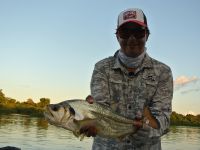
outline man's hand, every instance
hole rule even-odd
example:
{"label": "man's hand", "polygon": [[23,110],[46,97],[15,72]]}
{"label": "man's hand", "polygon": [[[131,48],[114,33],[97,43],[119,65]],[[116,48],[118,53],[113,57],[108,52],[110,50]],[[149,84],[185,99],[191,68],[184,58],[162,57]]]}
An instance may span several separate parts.
{"label": "man's hand", "polygon": [[90,95],[89,94],[86,98],[86,101],[90,104],[92,104],[94,101],[93,97]]}
{"label": "man's hand", "polygon": [[148,142],[150,130],[151,129],[149,125],[143,124],[144,125],[140,128],[138,130],[134,135],[133,133],[133,141],[135,146],[139,147],[143,145],[145,143],[146,143],[147,140]]}
{"label": "man's hand", "polygon": [[80,130],[80,134],[84,134],[88,137],[91,137],[89,136],[95,137],[97,134],[97,130],[95,126],[93,125],[87,125],[83,126]]}

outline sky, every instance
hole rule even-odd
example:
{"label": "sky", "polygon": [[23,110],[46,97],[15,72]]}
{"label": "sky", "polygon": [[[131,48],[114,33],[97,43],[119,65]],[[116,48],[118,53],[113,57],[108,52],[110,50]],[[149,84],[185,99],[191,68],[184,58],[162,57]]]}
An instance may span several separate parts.
{"label": "sky", "polygon": [[166,64],[171,67],[173,73],[174,83],[174,94],[172,104],[173,111],[184,114],[200,114],[200,66],[200,37],[200,19],[199,15],[200,5],[200,0],[169,0],[165,1],[157,0],[102,0],[98,1],[90,0],[75,0],[71,1],[67,0],[0,0],[0,88],[6,96],[13,98],[21,102],[25,101],[30,97],[37,103],[41,97],[50,98],[51,103],[56,103],[64,100],[78,98],[84,99],[90,92],[90,80],[95,63],[102,59],[112,55],[119,49],[119,45],[114,34],[116,29],[118,13],[128,8],[138,8],[142,9],[147,17],[149,28],[151,33],[146,45],[148,54],[152,57]]}

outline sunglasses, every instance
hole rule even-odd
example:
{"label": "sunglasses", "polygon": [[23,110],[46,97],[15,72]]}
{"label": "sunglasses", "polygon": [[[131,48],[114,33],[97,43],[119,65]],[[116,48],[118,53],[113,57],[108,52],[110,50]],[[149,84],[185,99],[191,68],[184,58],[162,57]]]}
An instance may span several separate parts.
{"label": "sunglasses", "polygon": [[118,29],[116,33],[116,35],[117,33],[119,37],[123,39],[130,39],[128,38],[132,35],[135,35],[133,36],[137,39],[140,39],[144,37],[146,33],[146,30],[141,28],[120,28],[122,29]]}

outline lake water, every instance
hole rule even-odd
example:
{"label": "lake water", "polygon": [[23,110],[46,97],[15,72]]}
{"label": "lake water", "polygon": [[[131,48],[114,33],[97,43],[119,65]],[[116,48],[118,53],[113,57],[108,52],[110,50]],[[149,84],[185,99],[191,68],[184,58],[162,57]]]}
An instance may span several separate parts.
{"label": "lake water", "polygon": [[[70,131],[65,130],[61,128],[58,128],[48,124],[45,120],[42,119],[19,115],[0,115],[0,147],[8,146],[12,146],[19,147],[23,150],[81,150],[90,150],[92,143],[92,138],[86,138],[82,141],[73,136]],[[166,135],[162,137],[162,146],[163,150],[200,150],[200,128],[196,127],[171,127],[171,131]]]}

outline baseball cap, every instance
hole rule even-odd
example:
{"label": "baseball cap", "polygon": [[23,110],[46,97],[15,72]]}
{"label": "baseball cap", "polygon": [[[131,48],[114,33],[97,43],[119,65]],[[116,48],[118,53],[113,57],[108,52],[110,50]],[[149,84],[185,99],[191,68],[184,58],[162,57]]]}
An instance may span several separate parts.
{"label": "baseball cap", "polygon": [[125,23],[129,22],[133,22],[145,27],[148,27],[147,22],[146,16],[145,15],[141,9],[135,8],[130,8],[128,9],[127,9],[123,11],[119,14],[118,19],[117,28],[118,28]]}

